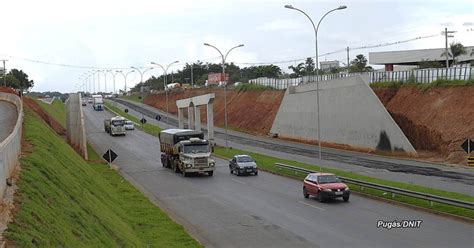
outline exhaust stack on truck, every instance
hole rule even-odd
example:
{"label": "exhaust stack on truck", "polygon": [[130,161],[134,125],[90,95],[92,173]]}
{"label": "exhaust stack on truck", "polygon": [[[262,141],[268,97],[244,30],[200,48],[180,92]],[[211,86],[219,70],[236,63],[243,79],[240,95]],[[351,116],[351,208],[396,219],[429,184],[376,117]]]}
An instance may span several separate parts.
{"label": "exhaust stack on truck", "polygon": [[212,176],[215,169],[215,161],[210,158],[211,156],[210,145],[209,141],[205,140],[203,132],[187,129],[167,129],[160,132],[159,136],[160,144],[160,149],[162,153],[161,160],[163,167],[172,168],[177,173],[181,172],[185,177],[194,172],[206,172],[210,176]]}

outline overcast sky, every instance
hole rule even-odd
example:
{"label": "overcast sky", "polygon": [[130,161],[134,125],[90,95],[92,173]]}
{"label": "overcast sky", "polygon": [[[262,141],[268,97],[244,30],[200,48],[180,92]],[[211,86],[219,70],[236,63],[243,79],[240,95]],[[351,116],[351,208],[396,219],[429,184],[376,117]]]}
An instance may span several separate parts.
{"label": "overcast sky", "polygon": [[[282,7],[290,4],[305,11],[317,23],[324,13],[341,5],[347,5],[347,9],[334,12],[328,15],[321,24],[318,34],[319,55],[347,48],[399,41],[427,35],[440,34],[445,27],[457,31],[453,39],[467,45],[474,45],[474,31],[465,31],[474,28],[473,1],[452,0],[448,1],[395,1],[360,1],[356,0],[346,1],[276,1],[272,0],[234,1],[229,0],[185,1],[178,0],[162,1],[83,0],[79,1],[53,0],[18,0],[12,1],[2,0],[0,14],[3,29],[0,41],[0,59],[8,59],[7,69],[16,68],[24,70],[35,82],[34,92],[56,90],[64,92],[77,91],[77,85],[84,83],[78,78],[91,69],[50,65],[29,61],[30,60],[77,66],[122,68],[150,66],[151,61],[164,64],[179,60],[180,64],[170,70],[182,68],[183,63],[196,61],[219,62],[217,51],[202,44],[207,42],[225,50],[242,43],[245,47],[236,49],[229,55],[228,60],[242,66],[250,66],[242,63],[263,63],[302,59],[315,54],[313,29],[309,21],[302,13]],[[367,56],[369,52],[411,49],[436,48],[444,47],[444,36],[440,36],[384,47],[351,51],[351,58],[361,53]],[[330,60],[346,61],[346,52],[341,52],[321,57],[319,61]],[[140,81],[140,75],[132,73],[127,79],[128,85],[132,86]],[[163,70],[157,68],[146,73],[145,78],[161,75]],[[118,75],[116,79],[116,88],[123,88],[123,77]],[[283,70],[299,61],[278,64]],[[108,91],[112,89],[112,75],[108,74]]]}

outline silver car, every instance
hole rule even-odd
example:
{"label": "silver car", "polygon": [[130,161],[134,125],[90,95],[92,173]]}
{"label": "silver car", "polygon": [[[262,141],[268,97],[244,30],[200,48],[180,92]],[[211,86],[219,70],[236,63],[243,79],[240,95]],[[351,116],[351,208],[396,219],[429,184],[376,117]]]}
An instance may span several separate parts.
{"label": "silver car", "polygon": [[136,129],[134,127],[134,123],[132,121],[128,120],[126,120],[124,126],[126,131],[127,130],[132,130]]}
{"label": "silver car", "polygon": [[258,167],[255,160],[251,157],[248,155],[235,155],[232,160],[229,160],[229,165],[230,173],[232,174],[235,172],[237,175],[250,174],[258,175]]}

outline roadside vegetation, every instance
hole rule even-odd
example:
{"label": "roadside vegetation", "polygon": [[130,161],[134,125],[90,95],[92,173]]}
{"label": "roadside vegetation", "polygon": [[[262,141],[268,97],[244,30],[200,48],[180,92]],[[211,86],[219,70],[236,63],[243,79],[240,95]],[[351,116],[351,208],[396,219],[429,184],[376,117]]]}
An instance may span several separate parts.
{"label": "roadside vegetation", "polygon": [[142,99],[139,98],[141,97],[137,94],[133,94],[129,96],[120,96],[120,98],[121,98],[133,101],[138,103],[142,103]]}
{"label": "roadside vegetation", "polygon": [[41,108],[45,110],[49,116],[50,116],[54,119],[62,125],[60,126],[66,127],[66,111],[65,104],[60,100],[56,99],[51,103],[53,104],[48,104],[42,101],[35,98],[31,98],[34,99],[41,107]]}
{"label": "roadside vegetation", "polygon": [[255,84],[246,83],[242,83],[235,87],[235,88],[238,92],[253,91],[259,91],[272,90],[272,88],[271,87]]}
{"label": "roadside vegetation", "polygon": [[474,78],[467,80],[456,80],[438,79],[430,83],[419,83],[413,78],[406,81],[397,81],[377,82],[371,83],[369,87],[376,88],[390,88],[397,89],[401,87],[417,87],[420,91],[425,92],[430,89],[433,88],[449,87],[456,86],[474,86]]}
{"label": "roadside vegetation", "polygon": [[[290,160],[280,159],[256,153],[243,151],[236,149],[226,149],[221,147],[217,147],[213,150],[215,155],[226,159],[229,159],[238,154],[248,154],[258,161],[259,168],[266,171],[303,180],[307,174],[284,169],[277,168],[274,164],[278,162],[311,170],[319,170],[319,166],[302,163]],[[385,180],[366,176],[341,170],[322,167],[322,171],[336,174],[338,176],[361,180],[373,183],[390,186],[413,191],[426,193],[469,202],[474,202],[474,197],[453,192],[449,192],[416,185]],[[474,219],[474,210],[469,210],[462,208],[455,207],[444,204],[436,203],[431,207],[429,202],[410,197],[396,195],[392,198],[391,194],[383,191],[366,188],[362,189],[354,185],[348,184],[353,192],[354,191],[373,196],[400,202],[451,214]]]}
{"label": "roadside vegetation", "polygon": [[107,101],[105,101],[105,107],[111,112],[117,115],[119,115],[135,123],[135,128],[143,130],[145,132],[154,136],[158,136],[159,133],[162,129],[157,126],[150,124],[147,123],[142,125],[139,118],[136,117],[130,114],[126,113],[122,110],[111,103]]}
{"label": "roadside vegetation", "polygon": [[[39,118],[32,110],[25,108],[24,139],[31,146],[28,153],[21,158],[22,169],[19,174],[18,189],[16,197],[18,211],[15,215],[14,221],[9,225],[5,235],[10,242],[19,247],[149,247],[200,247],[198,243],[187,234],[183,227],[175,223],[164,213],[150,202],[146,197],[116,172],[103,163],[85,161],[60,137]],[[94,151],[92,157],[99,157]]]}

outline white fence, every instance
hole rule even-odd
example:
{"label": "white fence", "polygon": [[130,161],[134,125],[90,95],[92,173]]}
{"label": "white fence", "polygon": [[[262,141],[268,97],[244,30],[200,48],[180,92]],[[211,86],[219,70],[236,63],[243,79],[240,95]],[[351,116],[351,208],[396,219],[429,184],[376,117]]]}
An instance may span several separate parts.
{"label": "white fence", "polygon": [[348,77],[361,74],[369,74],[370,83],[377,82],[400,81],[407,82],[426,83],[430,83],[438,79],[461,80],[468,80],[474,78],[474,73],[472,67],[469,66],[465,67],[453,67],[448,69],[444,68],[418,69],[420,70],[400,71],[372,72],[360,73],[347,73],[327,74],[316,76],[305,76],[297,78],[280,79],[270,78],[258,78],[249,80],[249,83],[270,87],[274,89],[285,89],[289,86],[294,86],[302,84],[331,80],[337,78]]}
{"label": "white fence", "polygon": [[21,151],[22,124],[23,120],[23,107],[21,99],[17,95],[6,93],[0,92],[0,100],[1,100],[13,103],[17,107],[18,117],[16,123],[13,130],[7,138],[0,143],[0,199],[2,199],[6,188],[6,181],[11,175],[15,168],[18,163],[19,158]]}

